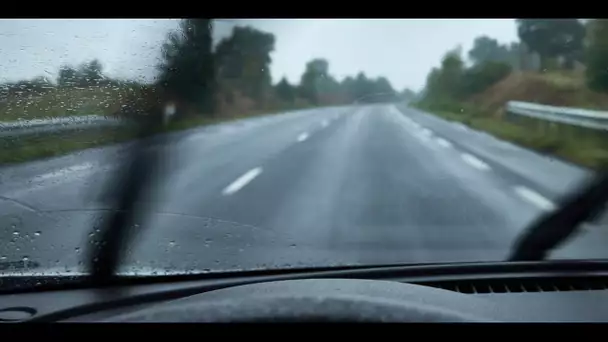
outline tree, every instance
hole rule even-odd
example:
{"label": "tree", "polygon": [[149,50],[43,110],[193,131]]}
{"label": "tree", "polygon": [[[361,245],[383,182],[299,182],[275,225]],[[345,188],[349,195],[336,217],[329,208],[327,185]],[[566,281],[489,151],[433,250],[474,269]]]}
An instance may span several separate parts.
{"label": "tree", "polygon": [[378,102],[391,101],[395,100],[396,93],[389,81],[384,77],[373,79],[368,78],[363,72],[359,72],[355,78],[347,77],[341,82],[341,87],[345,96],[349,102]]}
{"label": "tree", "polygon": [[96,85],[104,78],[102,74],[103,67],[99,60],[95,59],[88,62],[82,64],[77,72],[77,76],[82,86],[91,85]]}
{"label": "tree", "polygon": [[274,50],[275,38],[273,34],[268,33],[249,27],[234,27],[230,37],[226,38],[219,42],[215,52],[217,67],[217,74],[220,80],[226,83],[228,87],[233,87],[237,89],[246,96],[254,100],[263,106],[271,87],[270,65],[272,61],[270,55]]}
{"label": "tree", "polygon": [[436,89],[435,90],[443,96],[453,99],[460,99],[462,92],[461,83],[464,70],[464,63],[461,56],[461,50],[459,46],[458,48],[452,50],[447,53],[442,60],[441,67],[437,76],[437,79],[434,85]]}
{"label": "tree", "polygon": [[404,100],[407,101],[411,101],[415,99],[417,96],[416,92],[415,92],[408,88],[406,88],[400,93],[400,97]]}
{"label": "tree", "polygon": [[561,56],[565,58],[566,62],[566,67],[571,67],[576,56],[582,50],[585,33],[584,25],[577,19],[518,19],[517,22],[519,37],[531,50],[539,54],[541,61],[541,68],[545,69],[547,67],[548,59]]}
{"label": "tree", "polygon": [[279,98],[283,101],[289,103],[293,103],[295,100],[296,94],[295,87],[294,87],[289,83],[285,77],[284,76],[281,80],[275,87],[276,92]]}
{"label": "tree", "polygon": [[501,62],[506,62],[510,56],[510,52],[508,47],[500,44],[497,40],[486,36],[480,36],[475,39],[472,49],[468,53],[469,58],[473,61],[474,64],[480,64],[484,62],[490,61]]}
{"label": "tree", "polygon": [[327,60],[323,59],[313,59],[306,64],[305,70],[301,77],[300,84],[300,93],[303,98],[314,104],[319,104],[319,95],[321,92],[322,82],[328,78],[329,68],[329,64]]}
{"label": "tree", "polygon": [[162,47],[162,61],[157,67],[159,71],[158,82],[166,91],[193,107],[200,112],[211,114],[214,110],[215,86],[215,72],[212,48],[212,21],[208,19],[182,19],[179,30],[169,33],[166,41]]}
{"label": "tree", "polygon": [[585,51],[586,67],[586,77],[587,83],[593,90],[608,92],[608,19],[593,19],[588,25],[589,32],[587,46]]}
{"label": "tree", "polygon": [[73,67],[66,65],[64,65],[60,67],[58,75],[57,83],[61,86],[73,86],[77,84],[77,71]]}
{"label": "tree", "polygon": [[449,51],[443,57],[440,68],[433,68],[427,77],[426,86],[424,92],[424,101],[429,101],[434,103],[445,104],[453,103],[464,99],[466,93],[463,88],[463,77],[465,73],[464,63],[462,60],[460,47]]}
{"label": "tree", "polygon": [[488,61],[478,64],[466,70],[462,77],[462,92],[464,97],[470,96],[481,92],[493,85],[504,78],[511,73],[512,67],[508,64],[504,62]]}

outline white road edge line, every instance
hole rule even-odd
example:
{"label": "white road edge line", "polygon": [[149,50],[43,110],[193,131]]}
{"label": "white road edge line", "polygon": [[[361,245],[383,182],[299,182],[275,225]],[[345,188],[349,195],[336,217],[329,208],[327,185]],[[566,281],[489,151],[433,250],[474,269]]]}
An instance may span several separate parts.
{"label": "white road edge line", "polygon": [[222,191],[222,195],[230,195],[235,193],[245,186],[261,173],[262,169],[258,167],[248,171],[233,182]]}
{"label": "white road edge line", "polygon": [[304,132],[300,134],[297,139],[299,143],[300,142],[305,141],[308,137],[309,136],[307,132]]}
{"label": "white road edge line", "polygon": [[556,208],[555,204],[546,198],[534,191],[526,187],[522,186],[515,186],[514,191],[523,199],[544,210],[550,211]]}
{"label": "white road edge line", "polygon": [[41,180],[65,176],[72,173],[77,172],[93,169],[94,164],[88,162],[81,164],[72,166],[60,169],[47,173],[39,175],[33,177],[34,180]]}
{"label": "white road edge line", "polygon": [[463,160],[472,166],[480,170],[486,171],[491,169],[489,165],[484,162],[476,157],[467,153],[462,153],[461,156]]}
{"label": "white road edge line", "polygon": [[451,148],[453,146],[452,143],[442,138],[439,138],[439,137],[435,139],[437,139],[437,143],[441,146],[445,148]]}

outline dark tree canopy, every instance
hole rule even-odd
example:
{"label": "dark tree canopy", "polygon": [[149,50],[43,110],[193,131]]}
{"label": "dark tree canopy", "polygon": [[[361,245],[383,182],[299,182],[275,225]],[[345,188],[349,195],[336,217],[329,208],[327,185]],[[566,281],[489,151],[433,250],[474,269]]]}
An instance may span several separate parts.
{"label": "dark tree canopy", "polygon": [[214,63],[212,51],[212,25],[210,19],[183,19],[180,24],[180,29],[169,34],[162,48],[162,61],[158,68],[160,72],[158,80],[160,85],[170,93],[193,106],[203,113],[212,113],[214,109],[215,79],[214,70]]}
{"label": "dark tree canopy", "polygon": [[540,55],[542,68],[546,67],[547,59],[562,56],[571,61],[582,49],[585,35],[585,28],[579,19],[518,19],[517,24],[519,37],[532,51],[536,52]]}
{"label": "dark tree canopy", "polygon": [[217,73],[220,80],[225,81],[228,85],[237,89],[245,95],[259,102],[263,102],[271,87],[271,83],[270,66],[272,61],[270,55],[274,50],[275,38],[273,34],[268,33],[249,27],[234,27],[231,36],[220,41],[216,49],[216,53]]}
{"label": "dark tree canopy", "polygon": [[76,84],[77,82],[77,70],[70,66],[65,65],[61,67],[60,68],[57,81],[57,83],[61,86],[71,86]]}
{"label": "dark tree canopy", "polygon": [[588,25],[589,32],[588,35],[588,42],[585,54],[585,58],[587,63],[586,76],[589,87],[598,91],[608,92],[608,19],[593,19]]}
{"label": "dark tree canopy", "polygon": [[296,89],[289,83],[285,77],[284,76],[281,80],[275,87],[276,92],[278,97],[283,101],[288,103],[292,103],[295,101],[296,95]]}

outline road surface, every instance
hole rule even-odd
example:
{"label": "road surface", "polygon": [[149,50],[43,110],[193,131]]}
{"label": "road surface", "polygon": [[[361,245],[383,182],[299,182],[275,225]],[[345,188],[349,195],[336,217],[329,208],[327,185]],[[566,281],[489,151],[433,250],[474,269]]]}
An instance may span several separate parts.
{"label": "road surface", "polygon": [[[414,109],[385,104],[306,110],[233,122],[174,134],[169,143],[160,147],[167,158],[155,171],[163,177],[147,193],[144,206],[153,214],[143,218],[135,225],[138,233],[128,251],[123,270],[160,270],[187,271],[358,264],[492,261],[505,259],[516,236],[536,217],[558,206],[560,197],[577,186],[591,174],[583,169],[527,150]],[[78,270],[83,263],[87,249],[95,247],[101,219],[112,206],[107,200],[112,177],[120,171],[120,162],[127,147],[117,145],[1,169],[0,264],[23,260],[41,270]],[[607,257],[608,229],[592,223],[581,230],[582,234],[555,253],[554,257],[575,258]]]}

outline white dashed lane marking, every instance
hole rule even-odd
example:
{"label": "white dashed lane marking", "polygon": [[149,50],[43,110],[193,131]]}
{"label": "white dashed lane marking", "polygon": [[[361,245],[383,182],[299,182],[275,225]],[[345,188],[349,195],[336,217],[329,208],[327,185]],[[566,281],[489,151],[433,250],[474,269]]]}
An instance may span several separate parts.
{"label": "white dashed lane marking", "polygon": [[34,177],[34,180],[42,180],[59,177],[63,177],[68,175],[74,173],[80,172],[93,169],[94,165],[91,163],[85,163],[81,164],[68,167],[51,172],[39,175]]}
{"label": "white dashed lane marking", "polygon": [[437,143],[441,146],[446,148],[450,148],[454,145],[448,141],[442,138],[437,138]]}
{"label": "white dashed lane marking", "polygon": [[426,128],[422,128],[421,133],[423,135],[427,137],[431,137],[433,135],[432,131]]}
{"label": "white dashed lane marking", "polygon": [[528,202],[538,207],[543,210],[549,211],[555,209],[555,204],[546,198],[534,191],[526,187],[522,186],[515,186],[514,189],[515,193]]}
{"label": "white dashed lane marking", "polygon": [[252,169],[247,172],[238,178],[223,190],[222,193],[225,195],[230,195],[235,193],[245,186],[260,174],[263,170],[259,167]]}
{"label": "white dashed lane marking", "polygon": [[463,153],[461,156],[464,161],[474,167],[480,170],[485,171],[489,170],[491,169],[489,165],[484,162],[476,157],[467,153]]}
{"label": "white dashed lane marking", "polygon": [[309,136],[307,132],[303,132],[305,133],[301,133],[298,137],[297,140],[298,142],[302,142],[306,140],[308,137]]}

